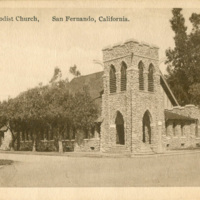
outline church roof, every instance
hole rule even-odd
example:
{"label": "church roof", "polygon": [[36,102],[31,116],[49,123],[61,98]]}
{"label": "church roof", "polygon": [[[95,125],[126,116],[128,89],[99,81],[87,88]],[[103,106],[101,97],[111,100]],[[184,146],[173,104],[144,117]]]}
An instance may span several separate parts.
{"label": "church roof", "polygon": [[165,116],[165,120],[167,121],[168,120],[179,120],[190,121],[194,121],[197,120],[188,116],[182,115],[175,113],[165,110],[164,112]]}
{"label": "church roof", "polygon": [[[100,112],[101,108],[102,100],[101,96],[103,92],[103,79],[102,77],[104,73],[105,72],[101,71],[92,74],[80,76],[73,79],[69,82],[69,92],[73,94],[74,94],[77,92],[82,92],[84,89],[84,87],[87,87],[89,90],[91,96],[94,100],[97,105],[99,109]],[[171,90],[166,81],[160,70],[160,83],[170,100],[173,106],[175,106],[179,105]]]}
{"label": "church roof", "polygon": [[102,102],[101,96],[103,92],[103,79],[102,77],[104,72],[102,71],[100,72],[99,72],[91,74],[78,77],[75,78],[70,81],[69,86],[69,92],[73,94],[74,94],[77,92],[81,92],[84,90],[84,86],[85,87],[89,89],[89,92],[92,98],[97,105],[99,109],[100,110],[101,110],[101,106]]}

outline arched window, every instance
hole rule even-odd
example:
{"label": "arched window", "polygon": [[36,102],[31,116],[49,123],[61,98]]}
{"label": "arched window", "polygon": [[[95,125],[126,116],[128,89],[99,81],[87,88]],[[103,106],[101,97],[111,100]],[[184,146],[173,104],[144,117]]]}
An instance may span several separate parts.
{"label": "arched window", "polygon": [[181,136],[185,136],[184,125],[184,123],[181,123]]}
{"label": "arched window", "polygon": [[151,63],[149,67],[148,78],[148,91],[149,91],[153,92],[154,90],[154,85],[153,72],[154,68],[152,64]]}
{"label": "arched window", "polygon": [[116,71],[114,66],[112,65],[111,64],[110,71],[110,93],[115,93],[116,91]]}
{"label": "arched window", "polygon": [[122,62],[121,67],[121,91],[126,91],[127,79],[127,66],[125,62]]}
{"label": "arched window", "polygon": [[142,122],[143,126],[143,136],[142,140],[144,143],[148,143],[151,144],[151,121],[152,123],[151,119],[151,115],[149,111],[148,110],[144,113],[143,120],[143,124]]}
{"label": "arched window", "polygon": [[176,136],[176,125],[177,125],[174,121],[173,123],[173,135]]}
{"label": "arched window", "polygon": [[144,65],[142,61],[140,61],[138,66],[139,70],[139,90],[144,90],[144,79],[143,75]]}
{"label": "arched window", "polygon": [[124,145],[125,143],[125,135],[124,126],[124,122],[123,115],[118,111],[117,110],[117,115],[115,120],[116,128],[116,144]]}
{"label": "arched window", "polygon": [[167,137],[168,135],[168,127],[169,125],[167,121],[165,123],[165,131]]}

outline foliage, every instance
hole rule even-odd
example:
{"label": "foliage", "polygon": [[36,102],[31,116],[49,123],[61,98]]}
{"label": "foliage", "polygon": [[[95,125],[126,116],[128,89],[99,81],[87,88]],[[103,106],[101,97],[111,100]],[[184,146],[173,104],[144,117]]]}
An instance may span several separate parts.
{"label": "foliage", "polygon": [[76,77],[80,76],[81,74],[79,70],[77,70],[77,66],[75,65],[73,66],[71,66],[69,70],[70,73]]}
{"label": "foliage", "polygon": [[[14,142],[19,135],[18,132],[29,130],[33,133],[33,142],[35,146],[37,142],[44,130],[50,130],[54,132],[54,139],[58,142],[62,140],[63,133],[68,129],[78,132],[84,133],[89,130],[92,125],[97,117],[97,108],[90,96],[88,91],[78,92],[73,95],[69,93],[68,89],[69,85],[68,81],[61,80],[57,82],[51,81],[52,84],[44,86],[39,86],[28,90],[22,93],[14,99],[10,99],[6,101],[0,103],[0,125],[9,124],[11,131],[13,135],[13,142],[12,147],[14,144]],[[56,77],[57,72],[53,73]]]}
{"label": "foliage", "polygon": [[192,30],[188,35],[187,31],[187,27],[185,25],[185,19],[181,13],[182,9],[180,8],[174,8],[172,11],[173,16],[170,21],[172,29],[176,35],[174,37],[175,45],[174,49],[169,48],[166,52],[167,59],[166,64],[167,62],[167,70],[168,74],[166,77],[169,84],[172,90],[176,96],[180,104],[183,105],[190,103],[194,103],[200,105],[200,101],[197,101],[197,99],[194,99],[196,90],[194,88],[196,84],[200,83],[200,70],[199,66],[200,62],[200,15],[195,13],[192,14],[189,20],[192,24]]}
{"label": "foliage", "polygon": [[60,69],[57,67],[55,67],[53,76],[50,81],[50,83],[53,83],[62,77],[62,73]]}
{"label": "foliage", "polygon": [[0,159],[0,166],[5,165],[10,165],[14,162],[12,160],[8,160]]}

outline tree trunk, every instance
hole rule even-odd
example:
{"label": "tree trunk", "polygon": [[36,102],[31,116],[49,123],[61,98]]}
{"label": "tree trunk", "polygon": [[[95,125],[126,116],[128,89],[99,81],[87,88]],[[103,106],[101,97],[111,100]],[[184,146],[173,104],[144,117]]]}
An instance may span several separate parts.
{"label": "tree trunk", "polygon": [[63,147],[62,140],[62,136],[60,132],[58,132],[59,136],[58,135],[59,138],[58,139],[59,153],[63,153]]}
{"label": "tree trunk", "polygon": [[20,132],[17,132],[17,149],[19,152],[20,148]]}
{"label": "tree trunk", "polygon": [[12,139],[10,151],[14,151],[14,144],[15,140]]}
{"label": "tree trunk", "polygon": [[12,138],[10,145],[10,151],[14,151],[14,144],[16,139],[16,135],[15,137],[13,130],[12,132],[10,128],[9,131],[11,132]]}
{"label": "tree trunk", "polygon": [[32,151],[35,152],[36,150],[36,134],[37,133],[33,132],[33,146]]}
{"label": "tree trunk", "polygon": [[76,142],[79,146],[83,143],[84,139],[84,135],[85,135],[84,131],[80,129],[79,128],[76,132],[75,140]]}
{"label": "tree trunk", "polygon": [[63,153],[63,149],[62,140],[59,139],[58,143],[59,147],[59,153]]}

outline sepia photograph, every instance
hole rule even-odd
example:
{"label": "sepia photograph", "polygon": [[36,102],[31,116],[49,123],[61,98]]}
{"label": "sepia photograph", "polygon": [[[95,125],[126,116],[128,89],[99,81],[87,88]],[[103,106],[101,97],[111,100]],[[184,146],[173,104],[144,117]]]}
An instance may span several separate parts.
{"label": "sepia photograph", "polygon": [[141,6],[137,7],[129,2],[120,2],[112,1],[114,5],[93,3],[83,4],[83,1],[65,4],[60,1],[51,4],[47,1],[40,5],[38,1],[34,6],[9,2],[0,2],[0,135],[0,188],[79,188],[115,188],[115,191],[123,187],[127,188],[190,187],[200,187],[200,27],[200,6],[190,7],[169,5],[164,7]]}

